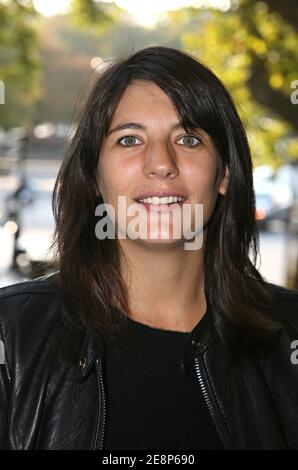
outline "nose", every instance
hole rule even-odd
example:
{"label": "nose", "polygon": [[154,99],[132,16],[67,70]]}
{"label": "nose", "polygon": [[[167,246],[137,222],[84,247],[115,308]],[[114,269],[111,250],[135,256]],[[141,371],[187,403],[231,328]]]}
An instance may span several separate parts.
{"label": "nose", "polygon": [[177,166],[175,162],[175,157],[173,149],[171,149],[169,144],[165,142],[154,142],[147,147],[145,151],[145,161],[143,169],[145,175],[150,177],[167,178],[174,178],[178,175],[178,170]]}

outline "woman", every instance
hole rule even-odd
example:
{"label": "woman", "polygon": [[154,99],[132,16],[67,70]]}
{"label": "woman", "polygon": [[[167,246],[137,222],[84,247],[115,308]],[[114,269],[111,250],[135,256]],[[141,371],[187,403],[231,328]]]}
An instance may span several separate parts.
{"label": "woman", "polygon": [[[5,354],[1,372],[1,448],[17,449],[298,449],[298,370],[293,359],[293,342],[298,336],[298,293],[266,282],[255,267],[257,240],[251,156],[245,132],[229,94],[215,75],[189,54],[167,47],[148,47],[109,65],[102,71],[91,92],[57,179],[53,200],[56,229],[54,243],[58,270],[51,275],[0,290],[1,333]],[[130,208],[138,208],[141,230],[137,232]],[[186,247],[186,240],[198,242],[195,247]],[[111,226],[117,229],[116,236],[111,236]],[[109,229],[105,237],[102,221]],[[122,196],[126,207],[118,204]]]}

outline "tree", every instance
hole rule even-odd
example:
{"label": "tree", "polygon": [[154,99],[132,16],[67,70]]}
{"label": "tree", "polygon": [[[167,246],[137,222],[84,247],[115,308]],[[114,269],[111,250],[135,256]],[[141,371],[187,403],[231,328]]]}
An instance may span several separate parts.
{"label": "tree", "polygon": [[282,0],[284,1],[276,0],[262,0],[268,5],[269,9],[280,14],[286,22],[288,22],[297,32],[298,30],[298,16],[297,1],[295,0]]}
{"label": "tree", "polygon": [[0,3],[0,79],[5,83],[5,104],[0,106],[0,124],[4,127],[9,127],[17,122],[27,125],[30,120],[30,110],[38,94],[38,72],[39,66],[38,62],[37,49],[38,44],[35,32],[35,23],[36,13],[30,1],[24,2],[20,2],[16,0],[11,0]]}
{"label": "tree", "polygon": [[[277,166],[286,159],[293,159],[298,157],[298,131],[297,108],[291,101],[290,97],[293,91],[290,84],[297,79],[298,59],[297,53],[298,40],[293,20],[296,16],[295,1],[276,2],[271,0],[263,1],[241,0],[233,3],[229,11],[221,11],[209,8],[189,8],[187,16],[185,11],[170,12],[167,20],[174,24],[196,19],[196,24],[181,36],[181,45],[209,65],[225,83],[235,100],[239,111],[248,131],[256,164],[266,161]],[[293,15],[290,22],[291,12]]]}
{"label": "tree", "polygon": [[[0,80],[5,84],[5,104],[0,106],[0,126],[7,128],[18,125],[24,126],[30,129],[34,124],[36,109],[40,107],[40,100],[43,94],[41,78],[43,66],[39,38],[39,27],[43,19],[36,13],[31,0],[0,0]],[[120,10],[113,4],[107,4],[90,0],[72,0],[70,17],[74,23],[88,30],[92,29],[99,34],[106,30],[116,21]]]}
{"label": "tree", "polygon": [[97,32],[103,32],[121,18],[122,10],[113,3],[108,3],[92,0],[72,0],[71,3],[70,16],[74,25],[90,30],[90,27]]}

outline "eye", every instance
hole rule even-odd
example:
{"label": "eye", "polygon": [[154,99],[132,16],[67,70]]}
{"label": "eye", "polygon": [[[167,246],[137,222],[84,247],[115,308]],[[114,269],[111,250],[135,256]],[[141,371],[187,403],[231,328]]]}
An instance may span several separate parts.
{"label": "eye", "polygon": [[[201,141],[198,137],[191,135],[186,135],[182,137],[177,141],[183,140],[185,142],[182,145],[184,145],[188,147],[194,147],[198,145]],[[193,142],[194,140],[198,141],[194,143]],[[180,145],[182,144],[178,144]]]}
{"label": "eye", "polygon": [[[136,138],[138,137],[132,136],[125,136],[118,140],[118,142],[119,144],[125,147],[130,147],[135,145],[135,141],[140,139]],[[122,142],[126,142],[127,143],[122,143]]]}

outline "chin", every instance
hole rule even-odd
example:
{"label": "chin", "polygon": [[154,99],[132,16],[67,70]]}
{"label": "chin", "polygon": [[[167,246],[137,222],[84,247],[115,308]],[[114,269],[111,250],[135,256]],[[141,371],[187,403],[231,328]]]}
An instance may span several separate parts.
{"label": "chin", "polygon": [[148,238],[144,239],[140,238],[133,240],[131,240],[145,247],[166,247],[183,246],[183,245],[185,241],[182,237],[179,239],[170,238],[166,239],[163,239],[159,237],[160,238]]}

